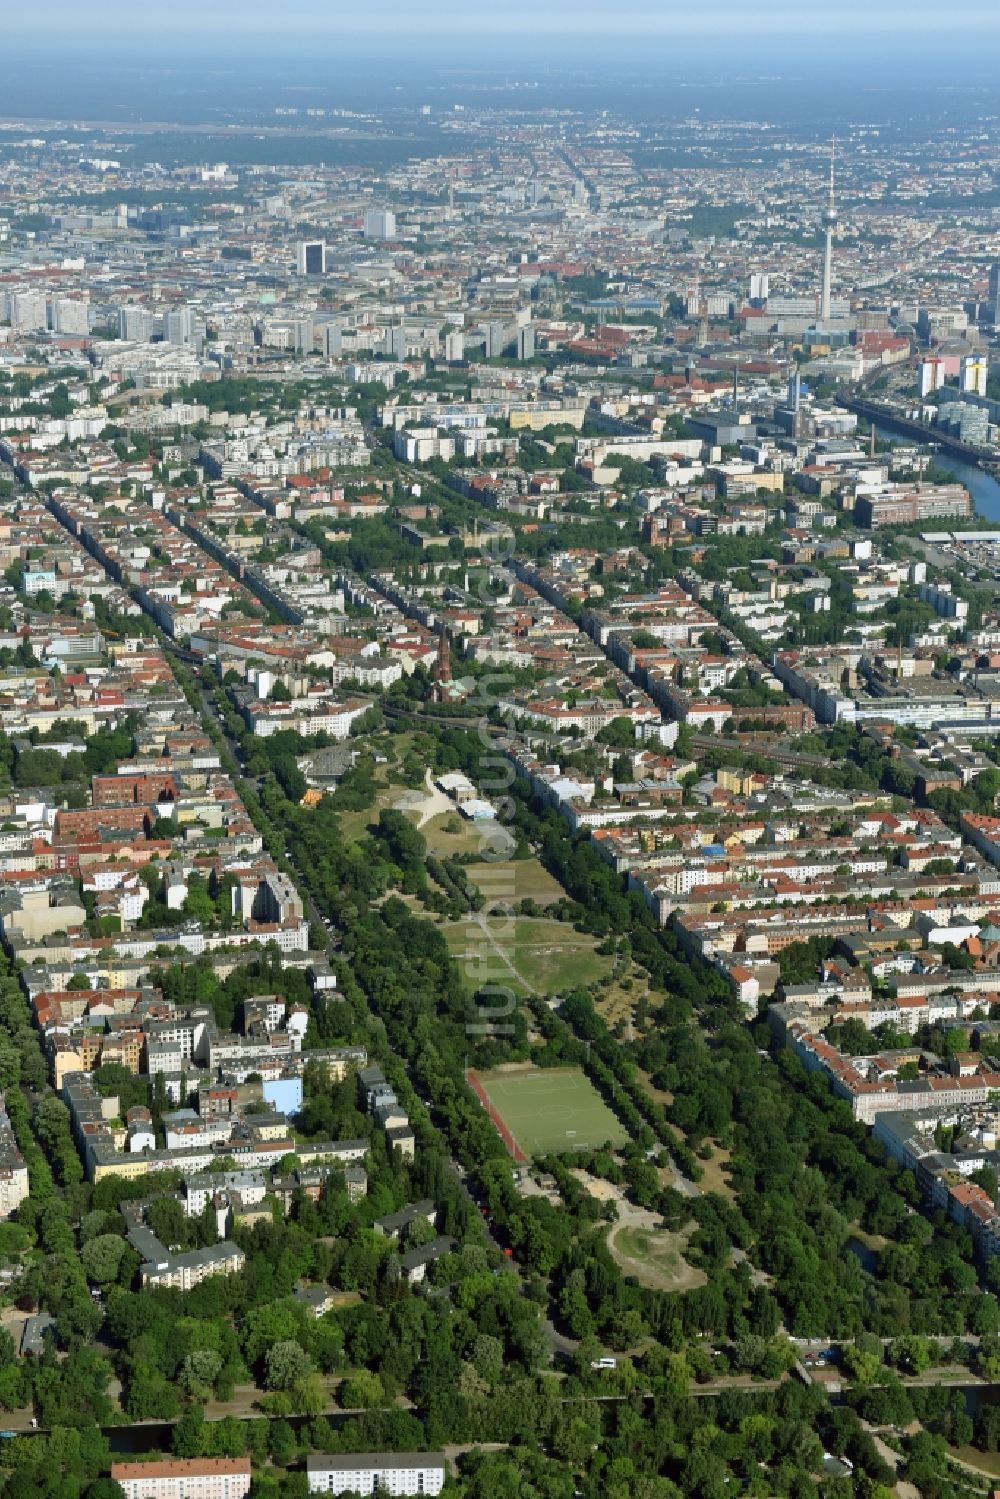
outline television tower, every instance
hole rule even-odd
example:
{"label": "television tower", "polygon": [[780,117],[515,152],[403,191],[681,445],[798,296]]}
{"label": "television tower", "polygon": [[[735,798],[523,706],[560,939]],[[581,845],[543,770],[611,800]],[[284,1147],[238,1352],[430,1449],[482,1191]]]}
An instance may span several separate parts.
{"label": "television tower", "polygon": [[825,248],[820,317],[821,325],[827,325],[831,318],[832,241],[838,221],[834,193],[835,151],[836,139],[834,135],[831,142],[829,188],[828,204],[823,216],[825,228]]}

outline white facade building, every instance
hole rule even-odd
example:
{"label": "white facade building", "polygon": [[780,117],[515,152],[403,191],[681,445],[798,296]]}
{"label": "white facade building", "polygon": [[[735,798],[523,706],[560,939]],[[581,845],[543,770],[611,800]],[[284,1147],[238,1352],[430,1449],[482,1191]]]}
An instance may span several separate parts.
{"label": "white facade building", "polygon": [[396,216],[391,210],[370,210],[365,214],[364,231],[365,239],[386,240],[393,240],[396,235]]}
{"label": "white facade building", "polygon": [[442,1453],[369,1453],[365,1454],[314,1455],[307,1458],[308,1493],[352,1494],[369,1495],[379,1493],[393,1496],[438,1495],[443,1488],[446,1475],[445,1459]]}

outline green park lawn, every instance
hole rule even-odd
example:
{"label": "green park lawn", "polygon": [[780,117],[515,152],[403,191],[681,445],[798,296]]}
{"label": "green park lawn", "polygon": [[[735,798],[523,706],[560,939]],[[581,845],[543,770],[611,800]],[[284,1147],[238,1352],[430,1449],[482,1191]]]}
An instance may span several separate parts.
{"label": "green park lawn", "polygon": [[[490,845],[486,830],[495,824],[476,824],[468,821],[456,810],[437,814],[424,823],[420,830],[426,841],[429,854],[442,858],[466,854],[480,855]],[[412,820],[417,821],[415,815]]]}
{"label": "green park lawn", "polygon": [[487,919],[487,929],[496,945],[495,949],[473,915],[456,922],[446,924],[442,930],[451,951],[461,965],[463,958],[469,960],[466,977],[471,988],[478,988],[487,980],[504,983],[523,992],[556,993],[590,985],[610,973],[613,959],[597,953],[593,936],[575,931],[571,924],[543,918]]}

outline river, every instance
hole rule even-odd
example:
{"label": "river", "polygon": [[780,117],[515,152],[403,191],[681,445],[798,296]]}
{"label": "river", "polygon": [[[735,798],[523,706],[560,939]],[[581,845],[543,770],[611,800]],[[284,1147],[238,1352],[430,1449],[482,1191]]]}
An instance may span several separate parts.
{"label": "river", "polygon": [[[987,521],[1000,523],[1000,484],[991,474],[945,451],[937,451],[934,456],[938,465],[954,473],[956,479],[967,487],[971,494],[976,512]],[[891,431],[876,425],[877,438],[908,445],[912,444],[928,447],[928,443],[917,443],[917,439],[903,433]],[[943,518],[935,529],[947,529],[947,522]]]}
{"label": "river", "polygon": [[[141,1455],[153,1452],[171,1452],[175,1421],[149,1421],[102,1428],[114,1455]],[[237,1421],[285,1419],[298,1436],[313,1418],[293,1414],[286,1418],[269,1418],[256,1411],[244,1412],[236,1416]],[[323,1413],[323,1418],[335,1429],[342,1429],[365,1412],[331,1410]],[[29,1431],[17,1435],[32,1435]]]}

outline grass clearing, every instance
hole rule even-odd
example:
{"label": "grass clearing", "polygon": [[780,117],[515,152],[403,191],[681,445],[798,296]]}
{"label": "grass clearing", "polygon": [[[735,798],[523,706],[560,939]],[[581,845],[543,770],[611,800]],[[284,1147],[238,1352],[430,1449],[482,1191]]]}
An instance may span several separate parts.
{"label": "grass clearing", "polygon": [[492,822],[476,824],[469,822],[456,809],[436,814],[419,829],[426,840],[429,853],[441,858],[462,854],[481,854],[491,846],[490,832],[496,825]]}
{"label": "grass clearing", "polygon": [[[375,803],[369,808],[358,811],[343,811],[338,814],[345,841],[350,842],[362,839],[378,822],[379,814],[382,809],[395,806],[400,797],[407,792],[399,778],[400,774],[399,766],[402,759],[409,749],[413,735],[404,733],[392,740],[392,749],[396,758],[393,763],[377,763],[373,769],[373,778],[378,787]],[[359,745],[362,755],[365,750]]]}
{"label": "grass clearing", "polygon": [[361,811],[347,811],[338,813],[345,844],[362,840],[377,824],[380,810],[393,804],[393,792],[387,788],[384,792],[380,792],[375,803],[371,808]]}
{"label": "grass clearing", "polygon": [[590,934],[577,932],[570,924],[544,918],[517,917],[509,920],[501,916],[492,922],[486,917],[486,934],[476,917],[469,917],[441,928],[456,960],[467,962],[467,974],[472,987],[477,988],[487,981],[510,982],[513,972],[525,990],[548,994],[589,986],[609,973],[614,959],[597,953],[594,940]]}
{"label": "grass clearing", "polygon": [[479,887],[487,898],[502,898],[513,903],[532,898],[540,907],[557,901],[565,895],[563,888],[544,868],[537,858],[469,864],[467,871],[469,879]]}
{"label": "grass clearing", "polygon": [[625,980],[629,987],[624,987],[620,979],[615,979],[607,989],[599,990],[595,996],[595,1008],[611,1029],[620,1024],[628,1026],[632,1023],[635,1011],[640,1002],[649,998],[648,982],[644,973],[632,964]]}
{"label": "grass clearing", "polygon": [[654,1100],[667,1108],[671,1107],[675,1097],[672,1092],[657,1087],[653,1082],[648,1072],[639,1069],[639,1074],[646,1090]]}
{"label": "grass clearing", "polygon": [[427,772],[424,783],[416,787],[405,785],[401,772],[402,761],[412,747],[412,735],[404,734],[394,740],[392,746],[395,756],[393,763],[376,764],[372,776],[378,788],[372,807],[358,811],[345,811],[338,814],[346,841],[357,841],[371,831],[378,822],[380,812],[385,809],[401,810],[420,829],[427,842],[429,852],[440,857],[458,854],[481,854],[488,845],[485,829],[495,827],[492,823],[475,825],[467,822],[445,796],[434,787]]}
{"label": "grass clearing", "polygon": [[704,1272],[686,1261],[683,1252],[686,1245],[686,1233],[676,1234],[627,1221],[612,1225],[607,1240],[609,1250],[624,1274],[634,1276],[641,1284],[653,1289],[678,1292],[691,1290],[708,1283]]}
{"label": "grass clearing", "polygon": [[474,992],[488,985],[499,985],[511,990],[517,996],[526,997],[532,990],[515,965],[516,946],[506,938],[505,932],[495,925],[488,925],[486,934],[475,915],[470,915],[457,922],[446,922],[439,928],[453,957],[459,965],[467,987]]}
{"label": "grass clearing", "polygon": [[582,1070],[575,1068],[546,1069],[530,1067],[516,1070],[498,1070],[476,1074],[479,1086],[523,1154],[528,1157],[571,1150],[596,1148],[610,1141],[616,1148],[625,1145],[629,1138],[627,1131],[601,1098]]}
{"label": "grass clearing", "polygon": [[1000,1478],[1000,1453],[992,1453],[984,1452],[973,1446],[948,1447],[949,1453],[961,1463],[984,1475],[994,1478]]}
{"label": "grass clearing", "polygon": [[[484,829],[494,824],[469,824],[456,811],[435,815],[420,828],[430,854],[442,858],[463,854],[480,854],[484,847]],[[419,813],[407,806],[407,800],[417,794],[397,785],[387,785],[380,790],[372,807],[360,812],[345,812],[340,814],[345,840],[354,841],[362,838],[378,824],[380,812],[384,809],[401,810],[416,827],[419,823]]]}
{"label": "grass clearing", "polygon": [[713,1152],[709,1160],[698,1159],[704,1173],[700,1185],[703,1192],[714,1192],[731,1201],[735,1195],[728,1176],[729,1160],[729,1153],[714,1143]]}
{"label": "grass clearing", "polygon": [[529,984],[541,992],[564,991],[596,982],[610,971],[612,959],[597,954],[594,939],[590,934],[577,932],[568,923],[532,918],[519,918],[516,924],[514,943],[514,965]]}

